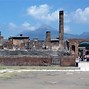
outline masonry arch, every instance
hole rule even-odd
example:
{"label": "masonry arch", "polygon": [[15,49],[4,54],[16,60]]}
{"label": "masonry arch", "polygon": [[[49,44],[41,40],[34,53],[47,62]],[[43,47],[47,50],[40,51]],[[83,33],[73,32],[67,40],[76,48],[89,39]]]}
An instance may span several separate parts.
{"label": "masonry arch", "polygon": [[75,45],[72,45],[71,49],[72,47],[72,51],[76,52],[75,51]]}
{"label": "masonry arch", "polygon": [[[75,55],[76,57],[80,55],[79,54],[80,44],[84,42],[89,42],[89,39],[68,39],[69,43],[70,55]],[[84,48],[85,47],[82,47],[80,48]],[[85,48],[85,49],[86,49],[87,48]]]}

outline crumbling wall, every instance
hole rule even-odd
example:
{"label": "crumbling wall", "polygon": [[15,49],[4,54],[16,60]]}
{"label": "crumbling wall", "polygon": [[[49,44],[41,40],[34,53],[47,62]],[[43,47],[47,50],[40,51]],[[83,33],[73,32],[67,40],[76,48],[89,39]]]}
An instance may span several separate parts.
{"label": "crumbling wall", "polygon": [[12,50],[0,50],[0,65],[16,65],[14,66],[20,65],[27,66],[32,65],[36,66],[43,65],[41,66],[46,65],[60,65],[61,63],[61,66],[66,65],[71,66],[69,65],[74,65],[74,63],[73,59],[74,61],[73,57],[70,58],[67,53],[62,50],[60,51],[46,50],[14,50],[16,51]]}
{"label": "crumbling wall", "polygon": [[19,65],[24,66],[31,66],[29,65],[37,66],[41,66],[39,65],[45,66],[52,65],[52,57],[48,54],[50,54],[50,51],[44,50],[46,51],[42,50],[14,50],[16,51],[12,50],[0,50],[0,65],[6,65],[13,66],[11,65],[16,66],[18,65],[21,66]]}
{"label": "crumbling wall", "polygon": [[60,62],[60,66],[75,66],[75,61],[76,57],[72,56],[63,56],[65,57],[61,57]]}
{"label": "crumbling wall", "polygon": [[48,66],[52,64],[52,58],[51,57],[47,57],[39,56],[40,57],[36,56],[9,56],[5,57],[0,57],[0,65],[14,66]]}

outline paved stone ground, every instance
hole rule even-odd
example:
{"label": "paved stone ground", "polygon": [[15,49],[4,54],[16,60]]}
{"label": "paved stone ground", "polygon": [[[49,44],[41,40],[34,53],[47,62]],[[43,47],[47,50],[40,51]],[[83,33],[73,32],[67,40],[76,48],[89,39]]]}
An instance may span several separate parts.
{"label": "paved stone ground", "polygon": [[80,70],[83,71],[89,71],[89,62],[80,62],[79,65]]}
{"label": "paved stone ground", "polygon": [[34,72],[25,72],[19,73],[12,77],[8,78],[0,78],[0,89],[89,89],[89,72],[57,72],[59,71],[53,72],[47,72],[49,71],[45,72],[44,71],[42,72],[43,71],[38,72],[34,71],[36,72],[32,71]]}

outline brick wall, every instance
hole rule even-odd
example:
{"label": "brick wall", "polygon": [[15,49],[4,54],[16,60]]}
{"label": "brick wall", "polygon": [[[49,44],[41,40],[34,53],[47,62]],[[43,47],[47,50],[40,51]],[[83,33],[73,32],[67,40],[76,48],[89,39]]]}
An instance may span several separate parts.
{"label": "brick wall", "polygon": [[75,66],[75,57],[71,56],[65,56],[61,58],[60,61],[60,65],[63,66]]}
{"label": "brick wall", "polygon": [[47,66],[52,64],[52,58],[50,57],[43,57],[33,56],[35,57],[31,56],[24,56],[22,57],[15,56],[11,57],[0,57],[0,65],[4,65],[13,66],[30,66],[28,65],[33,66],[31,65],[36,66]]}

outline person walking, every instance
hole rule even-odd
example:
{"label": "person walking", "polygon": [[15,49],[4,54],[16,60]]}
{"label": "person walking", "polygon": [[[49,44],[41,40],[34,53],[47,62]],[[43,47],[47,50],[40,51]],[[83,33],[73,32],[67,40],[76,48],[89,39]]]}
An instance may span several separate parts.
{"label": "person walking", "polygon": [[80,58],[78,56],[75,61],[76,65],[75,63],[75,66],[78,67],[78,65]]}

